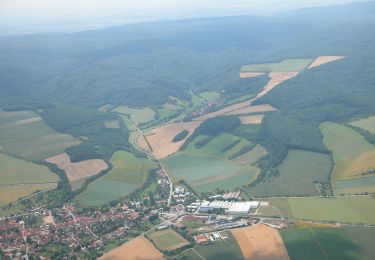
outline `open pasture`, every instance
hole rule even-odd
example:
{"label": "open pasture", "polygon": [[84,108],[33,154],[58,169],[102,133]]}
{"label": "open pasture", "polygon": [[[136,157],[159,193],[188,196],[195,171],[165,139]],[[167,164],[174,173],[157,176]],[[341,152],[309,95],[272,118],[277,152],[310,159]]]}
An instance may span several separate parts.
{"label": "open pasture", "polygon": [[287,199],[293,218],[298,219],[305,220],[328,221],[332,221],[346,223],[354,223],[375,224],[375,199],[370,196],[352,196],[348,197],[322,198],[289,198]]}
{"label": "open pasture", "polygon": [[375,134],[375,116],[373,116],[368,118],[354,121],[350,123],[352,125],[361,128],[370,132],[371,133]]}
{"label": "open pasture", "polygon": [[266,180],[249,189],[250,193],[256,196],[281,196],[320,195],[319,190],[314,182],[328,182],[331,168],[332,166],[331,160],[329,155],[318,153],[299,150],[291,150],[282,164],[279,166],[280,176],[273,177],[271,180]]}
{"label": "open pasture", "polygon": [[283,241],[277,230],[265,225],[261,224],[260,225],[244,227],[231,230],[231,232],[238,243],[242,251],[243,255],[245,259],[274,259],[285,260],[289,259],[289,257]]}
{"label": "open pasture", "polygon": [[249,65],[245,65],[241,67],[241,73],[246,72],[299,72],[306,68],[306,67],[310,65],[313,60],[311,59],[287,59],[277,63],[254,64]]}
{"label": "open pasture", "polygon": [[221,95],[219,92],[213,91],[206,91],[208,92],[203,92],[199,93],[199,97],[200,96],[209,102],[213,102],[219,99],[220,99]]}
{"label": "open pasture", "polygon": [[120,260],[124,259],[133,260],[145,259],[152,260],[158,260],[163,259],[163,254],[156,249],[152,244],[152,243],[142,236],[139,236],[120,246],[112,250],[98,259],[103,260]]}
{"label": "open pasture", "polygon": [[202,245],[198,245],[193,248],[198,254],[201,257],[208,260],[221,259],[227,259],[236,260],[245,259],[240,248],[239,244],[234,237],[230,232],[220,232],[229,238],[224,240],[221,239],[212,244]]}
{"label": "open pasture", "polygon": [[[194,121],[192,122],[187,122],[175,123],[161,126],[151,130],[145,134],[146,138],[149,143],[156,158],[161,159],[166,157],[178,151],[183,144],[185,140],[189,137],[200,124],[202,122]],[[185,139],[178,142],[172,142],[173,138],[183,130],[189,130],[189,135]],[[148,147],[142,147],[147,148]]]}
{"label": "open pasture", "polygon": [[[335,183],[344,180],[365,178],[369,176],[363,174],[370,170],[375,169],[375,148],[362,137],[359,133],[352,129],[335,123],[327,122],[320,125],[323,136],[323,141],[327,148],[332,151],[335,164],[333,171],[332,178],[333,185],[335,189],[342,189],[342,182],[340,187],[340,183]],[[362,185],[360,180],[355,181],[351,181],[351,188],[361,192],[369,192],[365,185]],[[353,186],[356,182],[359,186],[357,187]]]}
{"label": "open pasture", "polygon": [[288,252],[291,259],[304,259],[308,260],[323,259],[361,259],[361,253],[359,248],[358,248],[344,228],[334,227],[322,227],[320,228],[307,227],[303,228],[292,228],[280,231],[281,237],[282,237]]}
{"label": "open pasture", "polygon": [[179,234],[173,230],[172,229],[168,229],[166,230],[156,231],[149,234],[148,237],[155,244],[158,249],[163,250],[174,250],[182,247],[188,244],[189,242]]}
{"label": "open pasture", "polygon": [[50,171],[47,167],[5,155],[0,153],[0,206],[14,201],[20,198],[28,195],[36,191],[54,188],[59,179],[56,174]]}
{"label": "open pasture", "polygon": [[[80,162],[72,163],[68,154],[64,153],[46,159],[47,162],[55,164],[61,169],[65,172],[70,182],[73,182],[79,180],[83,180],[91,176],[93,176],[108,168],[108,165],[101,159],[94,159],[82,161]],[[74,187],[79,189],[79,186]]]}
{"label": "open pasture", "polygon": [[60,153],[64,152],[65,148],[79,144],[79,140],[75,139],[68,135],[59,134],[47,125],[45,123],[37,114],[31,111],[6,112],[2,111],[0,113],[0,150],[5,153],[6,153],[30,160],[41,160]]}
{"label": "open pasture", "polygon": [[119,122],[117,121],[109,121],[105,122],[105,125],[107,128],[116,129],[120,128]]}
{"label": "open pasture", "polygon": [[111,161],[113,168],[108,174],[97,179],[88,185],[87,190],[77,196],[77,200],[82,204],[86,206],[98,206],[121,197],[133,191],[144,182],[150,169],[154,168],[155,164],[146,158],[139,158],[128,152],[124,151],[118,151],[112,156]]}
{"label": "open pasture", "polygon": [[268,154],[265,148],[258,144],[250,151],[234,159],[234,161],[242,164],[246,164],[251,165],[258,161],[260,158]]}
{"label": "open pasture", "polygon": [[344,56],[319,56],[312,62],[308,68],[310,69],[313,68],[318,67],[325,64],[345,58]]}
{"label": "open pasture", "polygon": [[115,108],[113,111],[122,114],[130,116],[131,120],[135,122],[135,124],[139,125],[140,124],[149,122],[153,120],[154,120],[155,113],[152,109],[147,107],[143,108],[133,108],[123,105]]}

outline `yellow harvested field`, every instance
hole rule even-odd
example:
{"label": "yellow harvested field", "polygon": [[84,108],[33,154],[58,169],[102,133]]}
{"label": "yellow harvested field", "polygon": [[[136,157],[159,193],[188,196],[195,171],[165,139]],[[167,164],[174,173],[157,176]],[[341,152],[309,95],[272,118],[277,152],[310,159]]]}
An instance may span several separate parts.
{"label": "yellow harvested field", "polygon": [[[166,157],[178,151],[183,144],[186,139],[191,135],[200,124],[202,122],[196,121],[188,122],[175,123],[166,125],[153,129],[145,135],[146,138],[151,147],[154,154],[156,158],[161,159]],[[178,142],[172,142],[173,138],[183,130],[188,130],[189,132],[188,136],[184,139]]]}
{"label": "yellow harvested field", "polygon": [[366,151],[357,156],[356,157],[341,161],[337,162],[334,168],[333,175],[334,177],[335,175],[337,179],[346,179],[360,177],[362,173],[366,172],[370,169],[375,169],[375,149],[367,151]]}
{"label": "yellow harvested field", "polygon": [[242,124],[261,124],[263,119],[264,115],[256,115],[252,116],[243,116],[239,117],[240,119]]}
{"label": "yellow harvested field", "polygon": [[265,74],[266,73],[258,72],[240,72],[240,78],[251,78],[260,76]]}
{"label": "yellow harvested field", "polygon": [[308,67],[309,69],[312,68],[320,66],[324,64],[339,60],[340,60],[346,57],[344,56],[319,56],[319,57],[315,59],[313,63]]}
{"label": "yellow harvested field", "polygon": [[121,246],[114,249],[99,258],[99,260],[138,260],[145,259],[149,260],[164,259],[163,254],[156,249],[151,242],[149,242],[144,236],[140,236],[133,239],[126,243]]}
{"label": "yellow harvested field", "polygon": [[68,154],[64,153],[46,159],[47,162],[56,164],[60,169],[64,170],[69,180],[69,181],[73,181],[93,176],[108,168],[108,165],[101,159],[95,159],[87,160],[75,163],[72,163]]}
{"label": "yellow harvested field", "polygon": [[290,259],[282,239],[278,231],[266,225],[261,224],[259,225],[246,227],[235,229],[231,231],[235,238],[239,244],[245,259],[266,259],[273,260],[277,259],[284,260]]}
{"label": "yellow harvested field", "polygon": [[285,81],[297,76],[298,74],[298,72],[272,72],[268,75],[270,78],[270,80],[260,93],[259,92],[255,99],[257,99],[265,95],[274,88],[278,85]]}
{"label": "yellow harvested field", "polygon": [[238,110],[233,111],[226,114],[227,115],[237,115],[246,114],[263,112],[267,112],[276,111],[276,109],[270,105],[268,104],[263,104],[265,105],[250,106],[242,108]]}

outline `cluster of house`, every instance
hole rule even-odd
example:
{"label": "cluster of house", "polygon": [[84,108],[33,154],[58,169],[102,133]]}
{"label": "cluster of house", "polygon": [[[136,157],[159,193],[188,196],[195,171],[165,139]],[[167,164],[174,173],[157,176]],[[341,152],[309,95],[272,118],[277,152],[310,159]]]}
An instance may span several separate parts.
{"label": "cluster of house", "polygon": [[226,240],[230,238],[227,236],[222,232],[213,232],[211,233],[202,234],[195,236],[194,235],[194,240],[199,244],[201,244],[206,243],[210,241],[210,242],[214,242],[220,240]]}

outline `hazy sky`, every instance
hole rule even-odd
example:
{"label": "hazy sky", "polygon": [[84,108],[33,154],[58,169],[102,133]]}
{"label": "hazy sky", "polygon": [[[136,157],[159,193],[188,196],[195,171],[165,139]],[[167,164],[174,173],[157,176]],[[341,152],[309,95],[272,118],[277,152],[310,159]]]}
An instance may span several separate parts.
{"label": "hazy sky", "polygon": [[187,18],[197,17],[231,15],[240,14],[271,14],[277,12],[312,6],[326,5],[358,1],[362,0],[0,0],[0,30],[37,30],[46,31],[64,27],[73,29],[96,27],[142,21]]}

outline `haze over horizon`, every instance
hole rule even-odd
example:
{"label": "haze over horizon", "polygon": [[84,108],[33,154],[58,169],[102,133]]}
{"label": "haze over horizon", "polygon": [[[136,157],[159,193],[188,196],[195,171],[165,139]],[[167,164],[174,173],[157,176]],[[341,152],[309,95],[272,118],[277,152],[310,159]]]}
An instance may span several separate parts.
{"label": "haze over horizon", "polygon": [[181,19],[236,15],[269,15],[308,7],[323,6],[342,4],[353,2],[364,2],[364,0],[306,0],[302,1],[294,0],[288,0],[284,1],[276,0],[251,1],[243,0],[228,1],[222,0],[205,0],[201,1],[195,0],[183,0],[179,1],[167,0],[155,0],[151,1],[141,0],[136,2],[129,0],[109,0],[104,2],[99,0],[84,0],[80,1],[66,0],[45,1],[45,0],[4,0],[0,2],[0,35],[52,32],[65,32],[76,31],[141,22],[165,20],[176,20]]}

